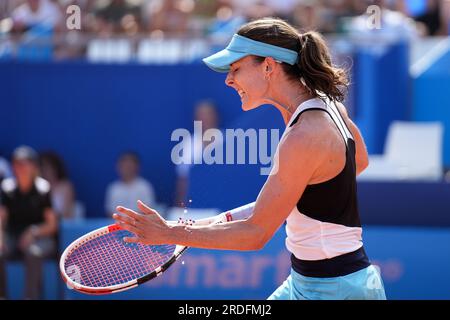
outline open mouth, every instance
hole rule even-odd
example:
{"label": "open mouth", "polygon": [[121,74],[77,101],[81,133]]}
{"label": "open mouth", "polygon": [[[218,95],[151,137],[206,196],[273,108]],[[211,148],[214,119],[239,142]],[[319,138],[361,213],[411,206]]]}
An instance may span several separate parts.
{"label": "open mouth", "polygon": [[241,98],[244,96],[245,92],[241,90],[237,90],[238,93]]}

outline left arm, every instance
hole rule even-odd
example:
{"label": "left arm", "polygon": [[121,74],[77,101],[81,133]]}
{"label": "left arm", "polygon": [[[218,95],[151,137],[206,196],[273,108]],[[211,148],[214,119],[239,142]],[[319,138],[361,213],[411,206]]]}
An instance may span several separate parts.
{"label": "left arm", "polygon": [[45,210],[44,217],[44,222],[41,224],[35,226],[34,236],[38,237],[47,237],[52,236],[56,233],[58,224],[57,225],[57,220],[56,215],[52,208],[48,208]]}
{"label": "left arm", "polygon": [[56,215],[52,208],[46,208],[44,214],[44,223],[37,225],[33,225],[26,229],[22,234],[19,241],[20,241],[19,246],[24,250],[30,246],[34,241],[36,239],[42,237],[48,237],[52,236],[56,233],[58,224],[57,225],[57,220]]}
{"label": "left arm", "polygon": [[257,250],[263,248],[273,235],[286,219],[305,189],[325,155],[318,133],[310,133],[305,131],[291,130],[282,141],[275,157],[278,161],[278,165],[267,180],[258,196],[253,213],[249,219],[221,224],[195,227],[175,226],[168,225],[165,220],[161,218],[157,212],[139,202],[139,208],[144,215],[122,207],[117,208],[120,213],[113,216],[123,228],[128,230],[137,236],[125,240],[129,242],[137,242],[147,244],[176,244],[200,248],[235,250]]}

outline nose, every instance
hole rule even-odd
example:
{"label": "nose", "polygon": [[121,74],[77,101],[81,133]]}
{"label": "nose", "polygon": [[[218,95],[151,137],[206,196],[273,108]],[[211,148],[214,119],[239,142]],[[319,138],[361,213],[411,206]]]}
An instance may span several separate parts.
{"label": "nose", "polygon": [[227,76],[225,80],[225,84],[229,86],[232,86],[234,83],[233,77],[231,73],[232,72],[228,72]]}

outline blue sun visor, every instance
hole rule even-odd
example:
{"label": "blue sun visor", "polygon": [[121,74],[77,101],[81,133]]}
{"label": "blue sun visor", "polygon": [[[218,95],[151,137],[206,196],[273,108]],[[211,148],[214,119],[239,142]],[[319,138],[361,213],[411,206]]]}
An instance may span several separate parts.
{"label": "blue sun visor", "polygon": [[298,53],[292,50],[257,41],[235,34],[226,48],[210,56],[203,59],[203,62],[209,67],[215,71],[220,72],[229,72],[231,64],[247,56],[252,55],[263,57],[272,57],[273,59],[293,65],[297,62],[298,57]]}

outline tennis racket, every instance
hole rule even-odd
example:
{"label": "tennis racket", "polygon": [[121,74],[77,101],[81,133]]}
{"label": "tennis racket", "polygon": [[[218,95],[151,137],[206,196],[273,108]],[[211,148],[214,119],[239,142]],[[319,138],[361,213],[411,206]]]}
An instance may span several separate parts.
{"label": "tennis racket", "polygon": [[[188,247],[177,245],[145,245],[137,243],[126,243],[122,238],[133,236],[133,234],[117,225],[113,224],[93,231],[77,239],[66,248],[60,259],[60,271],[63,279],[69,287],[81,293],[99,295],[115,293],[133,288],[155,278],[163,273],[181,257]],[[177,225],[205,225],[232,221],[231,213],[226,213],[210,218],[195,221],[189,220],[185,222],[181,219],[177,222],[168,222]]]}

